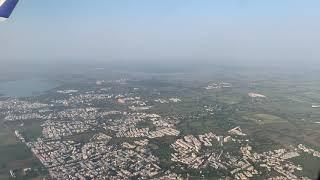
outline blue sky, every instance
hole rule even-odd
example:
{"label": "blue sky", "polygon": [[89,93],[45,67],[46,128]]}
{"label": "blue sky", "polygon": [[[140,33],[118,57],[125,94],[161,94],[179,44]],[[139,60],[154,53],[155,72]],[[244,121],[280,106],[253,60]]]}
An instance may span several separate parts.
{"label": "blue sky", "polygon": [[52,1],[34,0],[21,0],[11,18],[7,22],[0,24],[0,44],[1,62],[14,60],[21,61],[37,60],[46,61],[62,60],[85,61],[116,61],[120,60],[133,61],[141,60],[156,61],[166,60],[189,61],[205,60],[210,61],[254,61],[258,62],[275,61],[320,61],[320,0],[268,0],[264,1],[250,0],[116,0],[92,0],[88,1],[70,0],[56,0]]}

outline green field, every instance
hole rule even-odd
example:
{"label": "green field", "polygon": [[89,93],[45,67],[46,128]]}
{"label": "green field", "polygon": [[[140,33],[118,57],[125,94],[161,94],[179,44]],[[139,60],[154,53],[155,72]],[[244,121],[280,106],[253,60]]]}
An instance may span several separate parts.
{"label": "green field", "polygon": [[5,125],[0,125],[0,144],[1,146],[12,145],[17,143],[17,140],[15,136],[14,137],[14,133],[9,130],[5,127],[3,126]]}
{"label": "green field", "polygon": [[303,171],[300,173],[304,176],[310,177],[314,179],[316,179],[318,175],[319,172],[320,174],[320,159],[312,156],[313,155],[307,154],[302,154],[301,156],[293,158],[292,161],[295,162],[303,167]]}
{"label": "green field", "polygon": [[[9,175],[9,171],[13,169],[20,169],[32,167],[41,167],[41,165],[39,161],[34,157],[32,153],[27,147],[27,146],[19,142],[15,136],[14,132],[6,125],[2,124],[0,126],[0,155],[1,153],[0,160],[0,179],[8,179]],[[31,132],[30,135],[31,137],[33,131],[32,131],[36,126],[36,124],[32,125],[30,123],[30,126],[25,127],[26,132]]]}
{"label": "green field", "polygon": [[274,115],[268,114],[250,114],[247,116],[242,117],[247,120],[249,120],[256,123],[261,125],[265,124],[278,123],[284,123],[288,122],[288,121],[280,117]]}

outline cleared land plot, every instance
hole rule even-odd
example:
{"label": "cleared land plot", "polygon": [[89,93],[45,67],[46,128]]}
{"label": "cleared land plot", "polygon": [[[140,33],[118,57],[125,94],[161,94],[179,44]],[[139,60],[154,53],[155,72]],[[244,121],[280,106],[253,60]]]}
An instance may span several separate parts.
{"label": "cleared land plot", "polygon": [[263,124],[280,123],[284,123],[288,122],[288,121],[280,117],[269,114],[250,114],[252,115],[245,116],[242,118],[253,121],[254,122],[262,125]]}

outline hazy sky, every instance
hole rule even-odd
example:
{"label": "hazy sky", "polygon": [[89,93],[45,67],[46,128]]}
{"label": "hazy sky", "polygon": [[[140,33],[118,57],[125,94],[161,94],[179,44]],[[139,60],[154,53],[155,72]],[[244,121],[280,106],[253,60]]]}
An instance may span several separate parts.
{"label": "hazy sky", "polygon": [[197,61],[201,60],[216,61],[222,60],[231,61],[243,61],[247,60],[259,62],[278,61],[298,61],[303,62],[320,61],[320,0],[267,0],[263,1],[257,0],[86,0],[21,0],[13,14],[7,22],[0,24],[0,62],[16,60],[23,61],[37,60],[46,61],[60,60],[113,61],[120,60],[133,61],[137,60],[164,61],[178,60],[183,61]]}

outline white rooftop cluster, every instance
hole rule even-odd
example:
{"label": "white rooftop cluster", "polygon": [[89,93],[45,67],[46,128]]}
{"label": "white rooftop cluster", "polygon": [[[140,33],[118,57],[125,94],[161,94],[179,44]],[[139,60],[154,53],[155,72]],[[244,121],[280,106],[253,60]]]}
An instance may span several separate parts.
{"label": "white rooftop cluster", "polygon": [[239,127],[240,126],[236,127],[228,131],[229,135],[230,134],[242,136],[246,136],[246,134],[242,132],[241,128]]}
{"label": "white rooftop cluster", "polygon": [[174,97],[167,99],[160,99],[162,98],[158,99],[155,99],[154,101],[162,104],[166,104],[170,102],[177,103],[183,101],[181,99]]}
{"label": "white rooftop cluster", "polygon": [[77,90],[70,89],[68,90],[57,90],[57,93],[66,94],[76,93],[79,91]]}
{"label": "white rooftop cluster", "polygon": [[212,83],[208,84],[208,86],[204,88],[207,90],[216,89],[227,88],[231,88],[232,86],[232,84],[230,83],[221,82],[219,83]]}
{"label": "white rooftop cluster", "polygon": [[265,95],[251,92],[247,94],[249,95],[248,96],[252,98],[266,98],[266,96]]}

